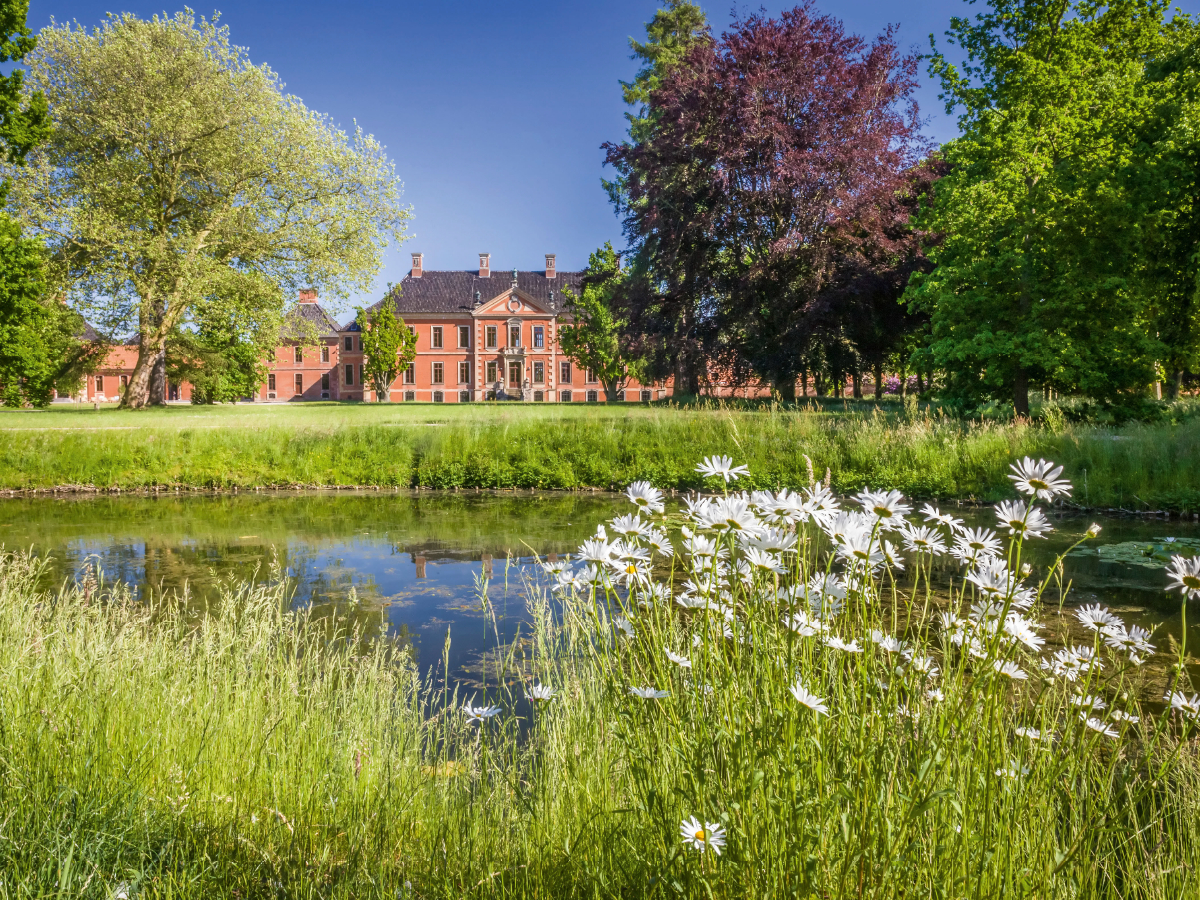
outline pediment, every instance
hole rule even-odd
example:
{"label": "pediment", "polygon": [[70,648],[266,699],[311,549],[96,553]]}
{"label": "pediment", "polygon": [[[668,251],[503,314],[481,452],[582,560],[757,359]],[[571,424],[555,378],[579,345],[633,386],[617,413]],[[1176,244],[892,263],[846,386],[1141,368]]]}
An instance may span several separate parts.
{"label": "pediment", "polygon": [[484,316],[558,316],[558,311],[549,308],[546,303],[535,299],[528,294],[516,288],[509,288],[474,309],[472,314],[477,317]]}

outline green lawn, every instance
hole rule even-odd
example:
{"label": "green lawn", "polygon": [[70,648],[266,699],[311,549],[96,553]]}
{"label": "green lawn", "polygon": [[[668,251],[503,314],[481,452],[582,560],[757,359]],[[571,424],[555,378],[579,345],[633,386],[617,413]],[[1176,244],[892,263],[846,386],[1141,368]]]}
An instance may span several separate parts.
{"label": "green lawn", "polygon": [[561,489],[614,488],[645,478],[664,488],[686,490],[705,486],[693,468],[707,454],[726,453],[751,468],[749,486],[802,488],[829,470],[836,489],[849,492],[868,485],[895,488],[918,498],[993,499],[1008,495],[1007,465],[1022,455],[1045,456],[1063,462],[1077,486],[1075,499],[1084,506],[1200,510],[1200,418],[1176,424],[1132,425],[1118,429],[1065,425],[1055,427],[953,419],[935,410],[907,414],[897,405],[828,401],[796,409],[773,407],[514,404],[312,404],[211,407],[176,406],[142,412],[71,407],[0,412],[5,448],[0,472],[0,489],[40,489],[71,485],[124,490],[160,487],[223,489],[289,485],[355,485]]}

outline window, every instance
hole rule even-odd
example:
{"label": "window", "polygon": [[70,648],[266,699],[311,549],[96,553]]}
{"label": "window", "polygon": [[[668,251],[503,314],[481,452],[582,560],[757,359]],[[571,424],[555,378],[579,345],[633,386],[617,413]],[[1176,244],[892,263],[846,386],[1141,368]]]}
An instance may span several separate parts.
{"label": "window", "polygon": [[[104,385],[103,376],[97,376],[95,379],[95,389],[97,393],[102,394],[104,393]],[[272,374],[272,381],[274,377]]]}
{"label": "window", "polygon": [[460,403],[466,403],[470,402],[470,391],[460,391],[459,394],[459,399],[458,397]]}
{"label": "window", "polygon": [[444,384],[444,364],[441,362],[434,362],[432,365],[432,384]]}
{"label": "window", "polygon": [[618,391],[616,399],[620,402],[624,402],[626,398],[625,391],[621,390],[623,391]]}
{"label": "window", "polygon": [[642,390],[640,393],[640,400],[644,403],[648,403],[652,401],[652,392],[649,390]]}
{"label": "window", "polygon": [[593,370],[587,369],[585,373],[585,383],[589,384],[593,384],[599,382]]}
{"label": "window", "polygon": [[321,350],[321,361],[324,363],[328,363],[330,360],[330,349],[328,345],[322,345]]}
{"label": "window", "polygon": [[294,349],[294,361],[298,364],[303,362],[303,350],[301,346],[296,346]]}
{"label": "window", "polygon": [[535,402],[544,402],[544,391],[535,391],[534,394],[534,398],[533,398]]}
{"label": "window", "polygon": [[508,331],[508,346],[512,348],[520,347],[521,327],[518,323],[517,325],[510,325]]}
{"label": "window", "polygon": [[593,390],[586,391],[586,400],[590,403],[594,403],[598,401],[598,395],[597,391]]}
{"label": "window", "polygon": [[543,326],[535,326],[533,329],[533,346],[536,348],[544,348],[544,334],[545,330]]}
{"label": "window", "polygon": [[489,384],[497,381],[498,377],[497,364],[495,361],[487,362],[486,373],[487,375],[486,380]]}
{"label": "window", "polygon": [[404,402],[415,402],[415,391],[404,391]]}
{"label": "window", "polygon": [[512,388],[520,388],[523,372],[523,366],[521,362],[517,361],[510,361],[508,368],[508,385]]}
{"label": "window", "polygon": [[294,388],[295,394],[303,394],[303,375],[297,372],[294,377]]}
{"label": "window", "polygon": [[431,330],[431,347],[435,349],[439,349],[443,348],[443,326],[433,326]]}
{"label": "window", "polygon": [[491,325],[486,326],[485,333],[486,347],[491,348],[497,348],[497,326]]}
{"label": "window", "polygon": [[405,384],[415,384],[415,363],[411,363],[405,368],[403,380]]}
{"label": "window", "polygon": [[361,386],[363,383],[363,367],[361,363],[357,367],[358,382]]}
{"label": "window", "polygon": [[572,365],[570,361],[562,361],[560,364],[560,384],[570,384],[572,381]]}
{"label": "window", "polygon": [[353,385],[354,382],[353,377],[353,366],[350,364],[345,364],[345,381],[346,385]]}
{"label": "window", "polygon": [[470,383],[470,362],[460,362],[458,365],[458,382],[461,384],[466,384]]}
{"label": "window", "polygon": [[458,326],[458,348],[470,348],[470,326]]}
{"label": "window", "polygon": [[545,380],[545,366],[544,362],[538,361],[533,362],[533,382],[536,384],[542,384]]}
{"label": "window", "polygon": [[353,348],[353,336],[346,336],[344,339],[344,350],[347,352],[352,352]]}
{"label": "window", "polygon": [[356,341],[357,351],[361,353],[362,351],[362,344],[361,337],[358,337]]}
{"label": "window", "polygon": [[327,392],[330,388],[330,378],[328,373],[324,373],[321,377],[321,390]]}
{"label": "window", "polygon": [[563,390],[560,394],[560,402],[572,402],[572,392],[569,390]]}
{"label": "window", "polygon": [[[268,390],[272,392],[276,391],[276,375],[272,373],[268,375]],[[100,379],[97,379],[99,389],[99,383]]]}
{"label": "window", "polygon": [[433,399],[432,397],[434,403],[444,403],[444,395],[442,391],[434,391],[433,394]]}

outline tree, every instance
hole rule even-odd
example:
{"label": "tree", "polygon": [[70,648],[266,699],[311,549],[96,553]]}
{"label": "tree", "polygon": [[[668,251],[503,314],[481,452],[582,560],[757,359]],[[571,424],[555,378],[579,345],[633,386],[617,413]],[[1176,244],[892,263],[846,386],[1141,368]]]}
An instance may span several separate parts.
{"label": "tree", "polygon": [[628,353],[623,343],[623,323],[615,312],[617,294],[621,291],[627,276],[610,242],[606,242],[604,246],[590,255],[588,267],[584,270],[580,293],[576,294],[568,288],[563,288],[564,306],[571,319],[559,325],[557,333],[561,352],[574,361],[579,368],[591,371],[604,387],[607,402],[616,402],[618,393],[631,368],[636,372],[640,371],[640,363]]}
{"label": "tree", "polygon": [[758,14],[737,22],[720,40],[697,40],[650,94],[655,116],[653,132],[638,144],[606,144],[607,160],[625,177],[624,228],[634,256],[631,266],[642,289],[631,291],[630,325],[665,335],[668,357],[688,352],[688,342],[734,355],[790,398],[805,357],[814,351],[814,309],[833,282],[839,258],[852,258],[863,247],[886,247],[897,257],[913,253],[911,232],[890,220],[901,209],[893,202],[925,149],[914,100],[916,57],[900,54],[891,28],[870,44],[845,32],[839,20],[817,14],[807,1],[774,20]]}
{"label": "tree", "polygon": [[[267,361],[273,354],[281,335],[270,311],[266,312],[257,319],[239,316],[222,318],[219,304],[204,304],[198,310],[202,315],[169,337],[167,344],[167,375],[170,383],[188,382],[191,386],[191,403],[196,404],[227,403],[254,396],[267,376]],[[293,321],[288,323],[293,332],[298,329]]]}
{"label": "tree", "polygon": [[401,186],[379,143],[357,129],[351,137],[289,95],[268,67],[251,65],[243,50],[229,44],[227,30],[187,12],[145,21],[124,13],[94,30],[55,25],[41,31],[37,48],[28,58],[28,86],[48,97],[52,130],[46,143],[30,151],[26,168],[14,170],[13,205],[20,220],[49,245],[53,286],[67,291],[103,319],[108,331],[135,327],[140,350],[123,403],[134,408],[166,401],[166,341],[199,309],[212,306],[220,319],[267,311],[280,321],[284,302],[299,287],[319,287],[335,295],[368,288],[388,241],[403,241],[409,212],[399,206]]}
{"label": "tree", "polygon": [[360,332],[364,357],[363,372],[370,380],[378,402],[383,402],[390,397],[390,389],[400,371],[407,368],[415,358],[417,337],[396,313],[394,299],[390,296],[370,311],[358,308],[356,319]]}
{"label": "tree", "polygon": [[[83,346],[78,337],[85,327],[79,316],[47,294],[43,268],[45,254],[41,243],[23,236],[20,228],[10,217],[0,214],[0,396],[6,406],[47,405],[56,391],[70,393],[93,362],[94,350]],[[32,147],[45,137],[48,131],[45,97],[39,93],[26,94],[23,90],[23,71],[16,69],[0,79],[0,150],[10,167],[19,167]],[[28,3],[21,0],[1,0],[0,5],[0,62],[18,62],[37,45],[26,25]],[[0,187],[0,199],[6,196],[10,185],[7,178]]]}
{"label": "tree", "polygon": [[914,279],[907,298],[931,319],[930,356],[947,375],[948,398],[968,404],[985,398],[1010,399],[1018,416],[1029,416],[1029,387],[1034,384],[1110,399],[1146,388],[1161,351],[1144,293],[1134,279],[1136,246],[1130,227],[1135,212],[1119,175],[1132,149],[1131,126],[1147,114],[1144,63],[1162,44],[1164,4],[1154,0],[1119,0],[1103,6],[1077,0],[993,0],[986,11],[972,20],[954,18],[947,34],[967,57],[961,69],[934,49],[929,70],[940,79],[948,113],[958,109],[961,136],[941,149],[950,172],[934,186],[933,201],[920,220],[922,227],[943,234],[943,243],[930,254],[936,268]]}

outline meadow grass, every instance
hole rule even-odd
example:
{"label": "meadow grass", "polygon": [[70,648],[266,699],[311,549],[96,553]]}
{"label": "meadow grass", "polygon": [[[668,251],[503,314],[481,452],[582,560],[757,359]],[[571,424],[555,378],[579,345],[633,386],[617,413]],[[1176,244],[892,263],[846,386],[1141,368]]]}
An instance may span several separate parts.
{"label": "meadow grass", "polygon": [[642,478],[668,489],[687,490],[702,485],[694,466],[708,454],[731,451],[751,465],[754,486],[800,488],[829,469],[834,487],[846,493],[868,485],[898,489],[914,497],[992,500],[1005,495],[1007,464],[1015,455],[1053,456],[1079,475],[1073,500],[1081,506],[1200,511],[1200,417],[1180,417],[1177,422],[1109,428],[1069,424],[1053,416],[1038,424],[956,419],[927,408],[840,402],[791,408],[713,403],[686,407],[504,404],[384,405],[321,404],[170,408],[143,412],[81,409],[0,412],[0,439],[5,442],[0,489],[30,490],[72,485],[125,490],[181,487],[224,490],[287,485],[577,490],[620,488]]}
{"label": "meadow grass", "polygon": [[[467,699],[482,720],[474,722],[444,682],[422,678],[388,640],[366,642],[341,620],[288,611],[288,585],[228,586],[220,602],[196,619],[177,598],[132,604],[125,589],[88,578],[52,593],[38,592],[39,562],[27,555],[5,555],[0,565],[0,898],[22,897],[701,897],[1176,898],[1196,895],[1200,828],[1200,758],[1194,713],[1162,710],[1163,691],[1189,690],[1182,647],[1137,666],[1097,630],[1069,635],[1047,618],[1046,638],[1084,644],[1042,672],[1037,649],[989,626],[1018,609],[1035,620],[1062,603],[1050,568],[1023,585],[1019,544],[973,569],[992,572],[1000,593],[964,581],[934,596],[929,557],[910,560],[909,578],[879,561],[881,526],[853,518],[765,533],[763,503],[721,497],[694,510],[686,524],[711,536],[683,540],[687,551],[647,562],[664,526],[680,534],[680,520],[621,520],[580,550],[584,564],[550,565],[527,576],[532,641],[497,648],[496,691]],[[796,553],[753,550],[719,521],[756,524],[762,545],[799,539]],[[553,687],[552,698],[536,707],[529,699],[534,682]]]}

